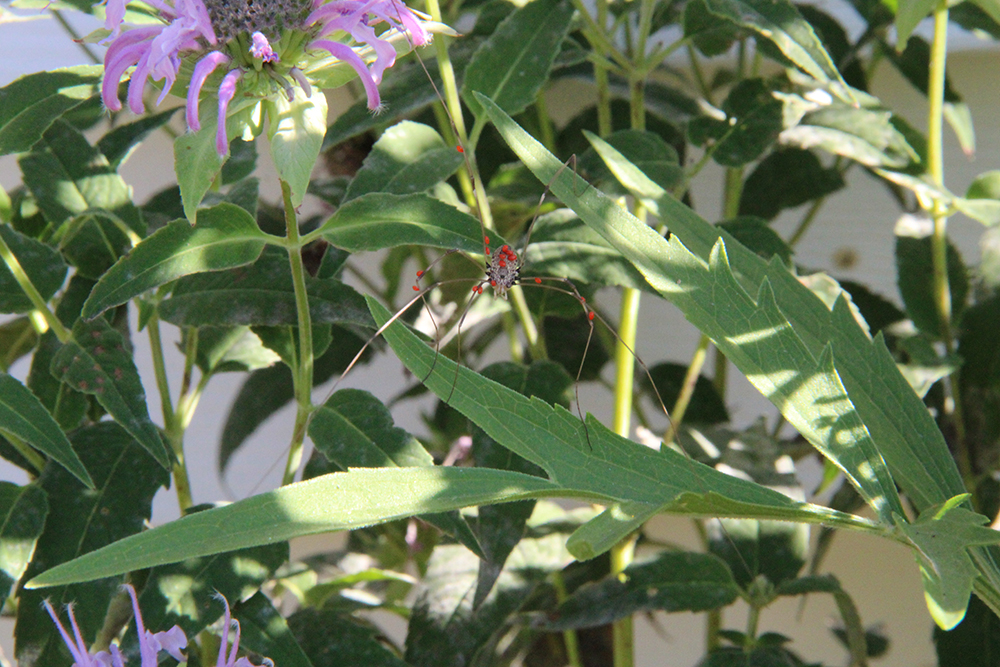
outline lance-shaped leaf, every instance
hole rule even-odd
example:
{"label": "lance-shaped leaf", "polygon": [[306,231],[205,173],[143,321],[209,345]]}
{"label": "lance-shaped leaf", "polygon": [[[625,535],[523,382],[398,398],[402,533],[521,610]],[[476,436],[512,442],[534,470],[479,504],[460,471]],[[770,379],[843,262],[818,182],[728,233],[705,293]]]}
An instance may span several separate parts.
{"label": "lance-shaped leaf", "polygon": [[0,373],[0,433],[15,436],[26,442],[63,466],[88,487],[93,488],[93,481],[56,421],[33,393],[13,377],[4,373]]}
{"label": "lance-shaped leaf", "polygon": [[310,98],[298,94],[290,101],[282,95],[269,98],[266,103],[269,122],[268,135],[270,142],[272,159],[280,179],[290,185],[292,205],[297,206],[301,204],[307,188],[312,170],[320,151],[326,130],[327,100],[324,91],[317,87]]}
{"label": "lance-shaped leaf", "polygon": [[546,80],[568,30],[574,11],[573,6],[565,0],[536,0],[512,12],[477,50],[466,69],[462,90],[463,99],[477,116],[483,113],[473,94],[477,92],[487,94],[509,113],[519,113],[532,103]]}
{"label": "lance-shaped leaf", "polygon": [[[215,325],[297,325],[298,321],[293,282],[286,251],[270,247],[252,265],[227,271],[188,276],[178,281],[169,298],[160,303],[159,312],[161,318],[174,324],[194,326]],[[312,323],[345,323],[371,327],[371,320],[361,296],[351,287],[333,278],[321,279],[306,275],[305,281]]]}
{"label": "lance-shaped leaf", "polygon": [[114,128],[102,137],[97,144],[97,148],[103,153],[113,168],[118,169],[128,158],[134,150],[150,134],[163,126],[171,120],[180,107],[176,107],[166,111],[141,117],[133,122],[120,125]]}
{"label": "lance-shaped leaf", "polygon": [[301,536],[357,528],[427,512],[440,512],[469,506],[559,494],[559,486],[541,478],[505,471],[450,467],[365,469],[330,474],[293,484],[228,505],[197,513],[158,527],[67,564],[48,570],[30,584],[36,588],[105,577],[124,572]]}
{"label": "lance-shaped leaf", "polygon": [[103,67],[90,65],[61,69],[23,76],[0,90],[0,155],[28,151],[53,122],[67,111],[88,100],[96,91],[101,78]]}
{"label": "lance-shaped leaf", "polygon": [[404,121],[385,131],[373,147],[345,193],[343,201],[348,201],[368,192],[380,192],[400,195],[423,192],[454,174],[463,161],[461,153],[446,145],[438,132],[429,126],[409,121]]}
{"label": "lance-shaped leaf", "polygon": [[42,532],[49,508],[46,494],[38,484],[27,485],[22,487],[8,482],[0,482],[0,595],[9,596],[13,587],[20,581],[34,555],[37,541]]}
{"label": "lance-shaped leaf", "polygon": [[169,468],[169,457],[156,425],[149,419],[145,393],[132,357],[125,348],[124,338],[101,317],[91,321],[78,320],[73,329],[73,336],[53,357],[51,367],[53,375],[79,391],[94,395],[97,401],[165,468]]}
{"label": "lance-shaped leaf", "polygon": [[602,625],[646,611],[704,611],[729,605],[738,597],[739,589],[729,569],[722,560],[713,555],[687,552],[667,552],[659,555],[652,562],[636,563],[629,566],[620,574],[611,575],[599,581],[583,585],[548,615],[536,617],[534,626],[550,631],[557,631]]}
{"label": "lance-shaped leaf", "polygon": [[[276,664],[285,667],[323,667],[322,663],[311,662],[289,627],[288,623],[266,595],[258,591],[248,600],[237,605],[233,610],[233,615],[241,624],[241,645],[271,659]],[[339,639],[343,636],[327,623],[322,623],[320,627],[311,628],[313,632],[304,633],[303,644],[315,639],[321,647],[319,654],[340,660],[345,658],[339,650],[331,650],[334,638]],[[392,653],[370,636],[366,648],[394,657]],[[366,653],[356,662],[360,664],[373,665],[370,653]],[[324,637],[323,632],[329,632],[331,636]]]}
{"label": "lance-shaped leaf", "polygon": [[709,12],[756,33],[773,43],[787,59],[817,80],[838,82],[846,87],[836,67],[809,23],[798,13],[793,4],[780,0],[706,0]]}
{"label": "lance-shaped leaf", "polygon": [[232,204],[223,203],[201,212],[197,224],[193,226],[185,220],[175,220],[146,239],[120,260],[105,274],[94,288],[83,309],[83,317],[92,318],[109,308],[122,304],[146,291],[190,274],[226,269],[250,264],[259,257],[269,237],[260,230],[252,216],[241,208]]}
{"label": "lance-shaped leaf", "polygon": [[[45,244],[18,232],[8,225],[1,225],[0,235],[42,298],[48,301],[64,283],[68,268],[57,251]],[[7,266],[6,262],[0,262],[0,313],[24,313],[35,308]]]}
{"label": "lance-shaped leaf", "polygon": [[[483,252],[482,228],[477,219],[441,201],[423,194],[401,195],[370,193],[357,198],[341,207],[319,230],[323,237],[336,247],[353,252],[386,248],[412,244],[477,253]],[[493,241],[496,247],[503,242]]]}

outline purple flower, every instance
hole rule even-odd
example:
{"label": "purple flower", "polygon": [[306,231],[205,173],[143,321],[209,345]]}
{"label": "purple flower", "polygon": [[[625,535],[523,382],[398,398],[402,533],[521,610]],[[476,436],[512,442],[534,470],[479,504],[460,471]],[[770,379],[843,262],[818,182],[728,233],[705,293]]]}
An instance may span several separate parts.
{"label": "purple flower", "polygon": [[[126,584],[124,587],[131,597],[140,647],[141,667],[157,667],[159,651],[166,651],[178,661],[185,659],[181,651],[187,644],[187,639],[183,631],[176,625],[164,632],[152,633],[144,628],[136,594],[132,586]],[[67,611],[73,631],[72,638],[63,626],[49,601],[45,600],[43,604],[59,631],[74,660],[74,667],[124,667],[124,660],[117,646],[112,645],[109,651],[101,651],[93,655],[88,651],[75,618],[72,605],[67,605]]]}
{"label": "purple flower", "polygon": [[[364,86],[370,110],[382,108],[378,88],[385,70],[395,64],[396,50],[388,37],[402,32],[411,46],[423,46],[430,38],[420,19],[399,0],[256,0],[252,3],[223,0],[146,0],[158,12],[163,24],[122,31],[122,22],[128,0],[106,0],[106,27],[110,32],[102,91],[103,102],[113,112],[123,108],[117,96],[117,86],[127,70],[132,69],[127,98],[129,108],[136,114],[144,113],[143,93],[148,80],[160,82],[159,105],[181,75],[182,63],[194,63],[187,90],[186,121],[191,130],[200,130],[199,101],[202,89],[212,77],[218,100],[216,148],[224,156],[228,148],[226,121],[232,99],[263,99],[278,93],[293,98],[296,85],[308,98],[313,93],[309,74],[316,75],[322,67],[311,67],[326,57],[320,50],[355,69]],[[369,65],[355,50],[367,46],[375,56]],[[377,34],[373,26],[385,22],[391,29]],[[224,71],[219,79],[213,76],[224,65]],[[337,40],[349,37],[354,45]]]}
{"label": "purple flower", "polygon": [[[222,632],[218,657],[216,667],[255,667],[247,657],[235,659],[239,650],[240,636],[240,626],[239,621],[232,619],[229,604],[225,597],[220,594],[216,594],[217,598],[224,604],[225,608],[222,625]],[[265,657],[263,664],[273,667],[273,662]],[[229,649],[229,636],[231,629],[233,632],[232,647]]]}

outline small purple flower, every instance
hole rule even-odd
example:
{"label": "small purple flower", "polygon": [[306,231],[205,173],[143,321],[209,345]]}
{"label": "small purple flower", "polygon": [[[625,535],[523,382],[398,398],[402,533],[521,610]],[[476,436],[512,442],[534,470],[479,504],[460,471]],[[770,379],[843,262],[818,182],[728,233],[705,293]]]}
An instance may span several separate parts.
{"label": "small purple flower", "polygon": [[[231,612],[228,602],[225,597],[220,594],[216,594],[217,598],[223,603],[225,608],[222,625],[222,632],[218,657],[216,667],[255,667],[247,657],[236,659],[239,647],[241,633],[239,621],[231,618]],[[229,648],[229,636],[231,629],[234,633],[231,650]],[[263,664],[273,667],[273,662],[265,657]]]}
{"label": "small purple flower", "polygon": [[[228,150],[226,120],[233,98],[264,99],[279,92],[291,100],[296,86],[311,98],[310,74],[315,77],[326,64],[312,67],[324,58],[322,50],[354,69],[364,86],[370,110],[382,108],[378,88],[385,70],[394,64],[397,51],[387,37],[403,32],[411,46],[422,46],[431,40],[420,19],[399,0],[256,0],[252,3],[223,0],[149,0],[145,3],[155,8],[164,24],[121,31],[127,0],[106,0],[106,29],[111,31],[101,95],[107,108],[116,112],[123,107],[116,94],[119,81],[133,67],[126,101],[135,114],[144,113],[143,93],[148,80],[160,82],[161,91],[155,103],[159,105],[181,75],[182,63],[194,63],[187,91],[186,120],[192,130],[200,129],[199,100],[202,89],[211,77],[218,96],[217,134],[216,147],[221,156]],[[374,60],[368,65],[355,49],[367,46],[374,54]],[[373,27],[383,22],[391,29],[377,34]],[[337,40],[347,37],[353,40],[353,46]],[[223,65],[221,78],[213,78]]]}
{"label": "small purple flower", "polygon": [[[141,667],[157,667],[159,651],[166,651],[179,662],[185,659],[181,651],[187,646],[187,639],[183,631],[176,625],[164,632],[152,633],[144,628],[136,594],[133,587],[127,584],[124,587],[131,597],[140,647]],[[73,631],[72,638],[62,624],[49,601],[45,600],[43,605],[57,627],[74,660],[74,667],[124,667],[124,660],[117,646],[112,645],[109,651],[100,651],[93,655],[88,651],[75,618],[72,605],[67,605],[67,611]]]}

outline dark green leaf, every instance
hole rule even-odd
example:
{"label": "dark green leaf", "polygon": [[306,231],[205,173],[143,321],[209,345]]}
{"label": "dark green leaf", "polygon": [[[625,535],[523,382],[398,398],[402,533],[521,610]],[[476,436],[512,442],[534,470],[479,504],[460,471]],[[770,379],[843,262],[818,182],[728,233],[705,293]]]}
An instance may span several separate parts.
{"label": "dark green leaf", "polygon": [[27,383],[33,394],[39,399],[63,430],[68,432],[79,426],[84,417],[89,405],[86,395],[73,389],[69,384],[56,378],[51,371],[51,361],[62,346],[53,332],[50,331],[40,337],[39,344],[34,353]]}
{"label": "dark green leaf", "polygon": [[97,148],[104,154],[112,168],[117,170],[128,158],[137,146],[142,143],[148,135],[168,123],[180,107],[176,107],[163,112],[142,117],[135,121],[115,127],[101,138],[97,144]]}
{"label": "dark green leaf", "polygon": [[834,168],[824,168],[813,152],[801,149],[788,148],[774,151],[759,163],[744,183],[739,210],[740,215],[752,215],[770,220],[777,216],[783,209],[796,207],[810,201],[819,199],[835,192],[845,186],[840,171]]}
{"label": "dark green leaf", "polygon": [[38,333],[28,316],[21,316],[7,321],[0,325],[0,366],[0,370],[5,372],[18,360],[33,351],[38,344],[39,338]]}
{"label": "dark green leaf", "polygon": [[258,156],[255,141],[233,141],[230,146],[230,153],[221,171],[222,181],[225,185],[238,183],[251,176],[256,169]]}
{"label": "dark green leaf", "polygon": [[[50,247],[16,231],[6,224],[0,226],[0,236],[11,251],[44,301],[48,301],[64,283],[68,269],[58,252]],[[23,313],[36,308],[17,282],[7,266],[6,262],[0,262],[0,313]]]}
{"label": "dark green leaf", "polygon": [[[930,236],[914,236],[909,234],[920,233],[901,224],[897,226],[896,245],[897,283],[908,315],[919,330],[933,337],[940,337],[942,330],[934,289],[934,274]],[[965,307],[969,291],[969,282],[965,267],[957,250],[949,241],[947,249],[948,282],[952,307],[952,321],[958,321]]]}
{"label": "dark green leaf", "polygon": [[[693,393],[684,416],[684,423],[705,424],[725,423],[729,421],[728,410],[711,381],[703,375],[698,375]],[[659,395],[667,406],[673,406],[681,392],[688,369],[683,365],[672,363],[660,363],[650,368],[649,371]],[[650,380],[643,375],[640,379],[640,385],[646,395],[653,395],[648,384]]]}
{"label": "dark green leaf", "polygon": [[92,318],[109,308],[122,304],[146,291],[187,275],[237,267],[252,263],[260,256],[268,237],[258,227],[253,217],[237,206],[224,203],[201,212],[197,226],[193,226],[185,220],[176,220],[147,238],[119,261],[101,278],[84,307],[83,317]]}
{"label": "dark green leaf", "polygon": [[970,600],[969,608],[963,621],[949,632],[935,626],[933,636],[939,667],[997,667],[1000,662],[1000,620],[995,613],[976,596]]}
{"label": "dark green leaf", "polygon": [[713,160],[724,166],[738,167],[756,159],[775,142],[783,129],[782,102],[776,99],[761,79],[747,79],[736,85],[730,92],[722,106],[727,117],[724,121],[703,117],[692,123],[689,130],[692,142],[698,145],[714,144]]}
{"label": "dark green leaf", "polygon": [[102,73],[102,67],[91,65],[67,68],[23,76],[0,90],[0,155],[28,151],[48,127],[68,110],[84,102],[96,92]]}
{"label": "dark green leaf", "polygon": [[252,371],[271,366],[281,358],[262,344],[260,338],[247,327],[203,327],[198,330],[198,346],[196,363],[202,372],[208,374],[237,371],[242,372]]}
{"label": "dark green leaf", "polygon": [[958,352],[964,361],[961,378],[963,384],[980,387],[1000,387],[1000,348],[997,344],[997,333],[1000,329],[1000,296],[995,295],[968,308],[963,317]]}
{"label": "dark green leaf", "polygon": [[546,80],[569,28],[574,11],[573,5],[565,0],[537,0],[522,6],[508,16],[476,51],[466,70],[462,88],[462,97],[476,115],[482,115],[482,108],[473,97],[474,92],[486,94],[509,113],[519,113],[532,104]]}
{"label": "dark green leaf", "polygon": [[313,667],[339,667],[343,665],[362,665],[374,667],[407,667],[405,663],[379,641],[374,629],[362,625],[334,611],[304,609],[288,618],[288,626],[297,638],[302,651],[308,656]]}
{"label": "dark green leaf", "polygon": [[37,541],[42,532],[49,509],[46,494],[38,484],[32,484],[21,487],[8,482],[0,482],[0,564],[0,596],[8,597],[27,569],[35,551]]}
{"label": "dark green leaf", "polygon": [[[662,189],[669,190],[679,184],[683,178],[683,171],[679,164],[679,158],[676,150],[665,142],[659,135],[647,131],[623,130],[614,133],[606,138],[605,142],[638,167],[655,183]],[[587,173],[590,180],[599,181],[614,180],[614,176],[600,160],[600,155],[603,144],[592,141],[595,135],[585,130],[586,134],[594,148],[580,157],[580,168]],[[627,191],[627,186],[619,186],[618,193],[624,195]]]}
{"label": "dark green leaf", "polygon": [[[302,649],[285,620],[265,594],[258,592],[248,600],[237,605],[233,610],[233,615],[241,624],[241,647],[252,650],[272,660],[274,664],[286,667],[318,667],[324,663],[312,663]],[[319,639],[322,635],[309,633],[305,639],[306,644],[311,639]],[[323,648],[329,646],[329,642],[322,642]],[[358,664],[372,664],[369,660]]]}
{"label": "dark green leaf", "polygon": [[169,456],[158,429],[149,418],[144,391],[137,370],[130,354],[125,348],[125,341],[119,332],[111,328],[102,317],[91,321],[79,320],[73,328],[73,338],[65,344],[52,359],[51,368],[53,375],[77,390],[95,396],[97,401],[165,468],[169,469]]}
{"label": "dark green leaf", "polygon": [[385,131],[373,147],[344,195],[343,203],[369,192],[378,192],[402,195],[423,192],[451,176],[463,163],[462,155],[453,148],[447,147],[437,131],[426,125],[409,121],[404,121]]}
{"label": "dark green leaf", "polygon": [[[168,474],[117,423],[103,422],[77,431],[72,438],[72,444],[95,481],[96,491],[89,490],[60,466],[48,465],[38,483],[47,494],[50,509],[27,576],[33,576],[125,537],[141,532],[150,516],[153,497],[159,488],[169,482]],[[109,600],[118,592],[120,579],[103,579],[88,583],[61,587],[44,591],[21,591],[17,613],[16,640],[18,664],[46,666],[72,663],[63,642],[41,604],[43,597],[61,612],[65,604],[73,602],[78,622],[87,646],[93,642],[107,612]]]}
{"label": "dark green leaf", "polygon": [[482,228],[477,219],[443,202],[422,194],[404,196],[370,192],[341,207],[320,229],[324,239],[339,248],[353,252],[386,248],[412,244],[481,253],[483,249]]}
{"label": "dark green leaf", "polygon": [[602,625],[646,611],[704,611],[727,606],[737,599],[739,590],[728,567],[720,559],[707,554],[684,552],[668,552],[658,555],[654,561],[629,565],[621,575],[611,575],[600,581],[585,585],[576,591],[552,613],[536,619],[535,626],[550,631],[557,631]]}
{"label": "dark green leaf", "polygon": [[93,482],[58,424],[39,400],[22,384],[6,373],[0,373],[0,432],[9,437],[15,436],[65,467],[68,471],[89,487],[93,488]]}
{"label": "dark green leaf", "polygon": [[684,5],[683,20],[684,37],[693,39],[694,44],[702,54],[711,57],[721,55],[728,51],[739,36],[739,31],[736,24],[727,20],[719,21],[720,17],[710,12],[705,0],[694,0]]}
{"label": "dark green leaf", "polygon": [[[251,265],[232,270],[185,277],[177,282],[170,297],[159,304],[160,318],[175,324],[192,326],[219,325],[296,325],[298,321],[292,277],[286,251],[275,248],[266,251]],[[361,297],[354,289],[335,279],[318,279],[307,275],[305,280],[312,323],[344,323],[371,327],[371,321]]]}

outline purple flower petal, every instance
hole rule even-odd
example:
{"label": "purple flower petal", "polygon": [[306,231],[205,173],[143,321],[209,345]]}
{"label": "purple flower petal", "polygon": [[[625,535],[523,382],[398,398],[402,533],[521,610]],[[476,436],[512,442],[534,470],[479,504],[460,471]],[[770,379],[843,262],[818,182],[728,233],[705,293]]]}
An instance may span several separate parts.
{"label": "purple flower petal", "polygon": [[294,67],[290,70],[290,74],[294,80],[298,83],[300,87],[308,98],[312,96],[312,89],[310,83],[304,74],[300,69]]}
{"label": "purple flower petal", "polygon": [[309,48],[321,48],[327,51],[336,58],[348,64],[355,69],[365,88],[368,101],[368,108],[373,111],[380,109],[381,105],[380,97],[376,82],[361,58],[347,45],[329,40],[315,40]]}
{"label": "purple flower petal", "polygon": [[75,636],[75,642],[64,627],[58,617],[48,600],[44,600],[43,605],[57,627],[60,634],[64,642],[71,654],[77,667],[100,667],[95,660],[89,653],[83,640],[74,616],[72,606],[67,606],[68,613]]}
{"label": "purple flower petal", "polygon": [[226,118],[229,104],[235,94],[236,84],[242,74],[241,70],[235,69],[229,72],[224,78],[218,91],[218,123],[216,141],[216,146],[217,152],[221,157],[227,154],[229,142],[227,134],[226,123]]}
{"label": "purple flower petal", "polygon": [[229,57],[217,50],[208,54],[197,63],[194,69],[188,91],[186,109],[186,121],[189,128],[195,131],[200,130],[199,107],[199,99],[202,88],[207,77],[222,63],[230,61]]}
{"label": "purple flower petal", "polygon": [[149,46],[148,41],[156,36],[163,29],[161,25],[127,31],[116,39],[110,46],[105,55],[105,72],[102,84],[102,98],[106,107],[113,111],[119,111],[122,107],[117,95],[118,85],[125,70],[138,62]]}
{"label": "purple flower petal", "polygon": [[106,18],[105,19],[105,28],[111,31],[111,35],[107,39],[114,39],[118,37],[121,31],[121,26],[125,13],[128,0],[106,0],[105,9]]}

